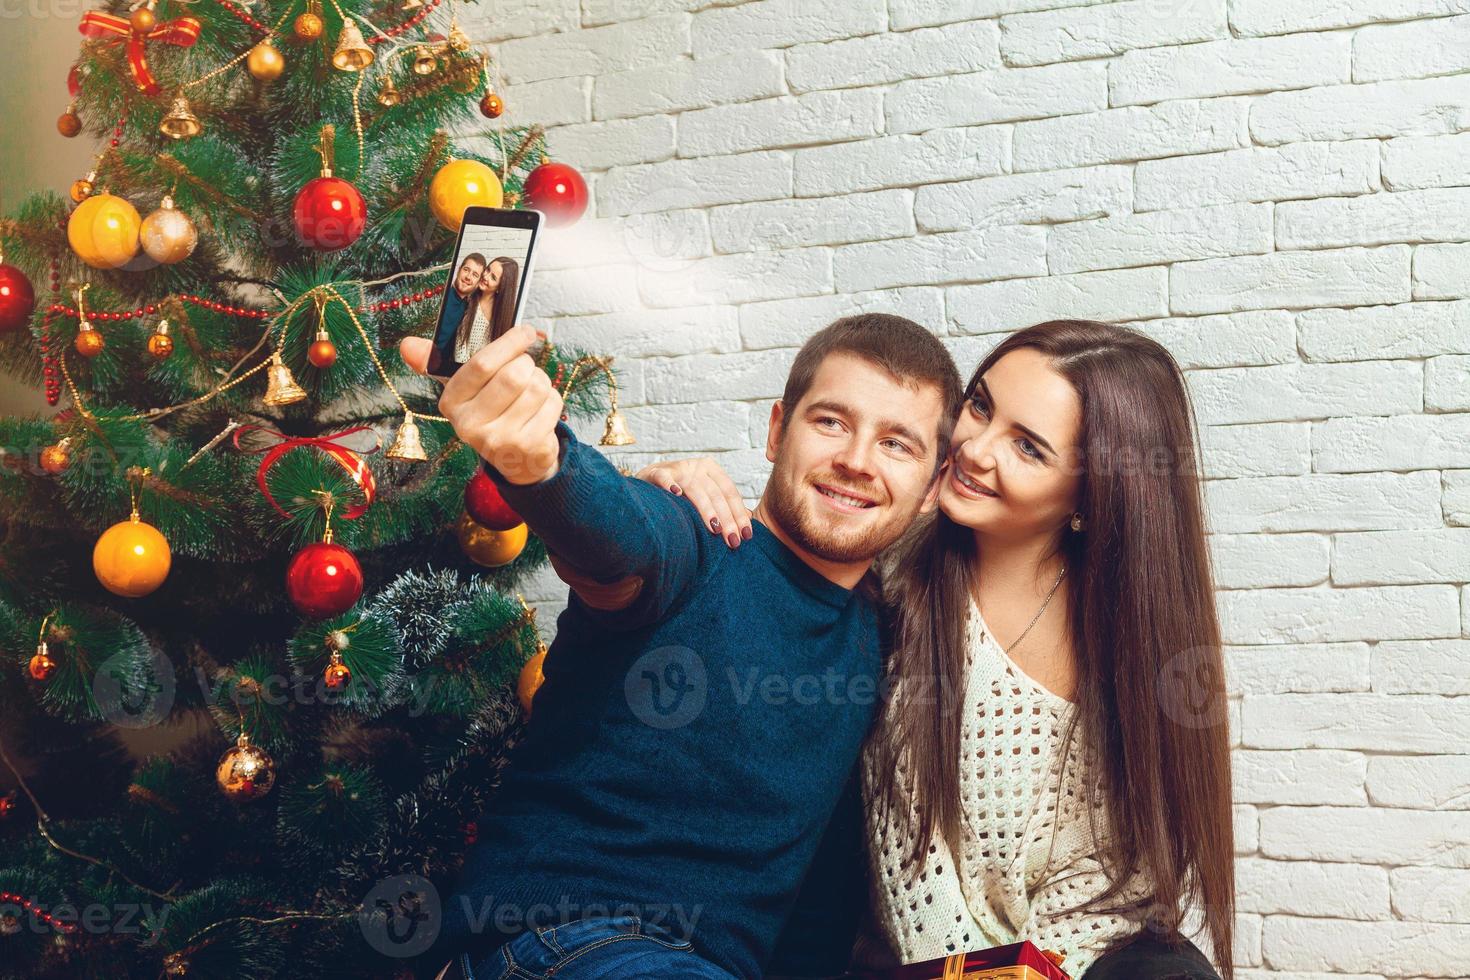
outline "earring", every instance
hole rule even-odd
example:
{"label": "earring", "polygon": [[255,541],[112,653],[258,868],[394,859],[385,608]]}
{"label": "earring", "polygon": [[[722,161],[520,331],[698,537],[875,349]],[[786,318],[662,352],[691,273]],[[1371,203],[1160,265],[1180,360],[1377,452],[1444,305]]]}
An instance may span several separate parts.
{"label": "earring", "polygon": [[1070,526],[1072,531],[1077,532],[1082,531],[1084,524],[1082,516],[1078,513],[1074,513],[1071,519]]}

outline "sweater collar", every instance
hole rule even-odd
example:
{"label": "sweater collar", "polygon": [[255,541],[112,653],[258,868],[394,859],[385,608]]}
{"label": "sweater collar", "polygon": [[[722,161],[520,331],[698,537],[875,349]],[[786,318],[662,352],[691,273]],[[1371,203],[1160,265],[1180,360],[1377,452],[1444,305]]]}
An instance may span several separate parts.
{"label": "sweater collar", "polygon": [[753,534],[752,540],[783,574],[810,596],[834,608],[843,608],[851,599],[855,590],[845,588],[831,581],[811,567],[786,545],[759,519],[751,518]]}

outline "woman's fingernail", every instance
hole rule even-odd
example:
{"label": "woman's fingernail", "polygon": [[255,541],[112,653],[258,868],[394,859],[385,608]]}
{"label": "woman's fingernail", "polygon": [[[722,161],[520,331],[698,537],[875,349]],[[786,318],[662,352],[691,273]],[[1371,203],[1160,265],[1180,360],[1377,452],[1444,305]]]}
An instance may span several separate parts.
{"label": "woman's fingernail", "polygon": [[677,484],[671,484],[669,488],[670,492],[676,495],[680,495],[682,491]]}
{"label": "woman's fingernail", "polygon": [[732,531],[726,537],[727,542],[732,549],[739,546],[740,538],[737,533]]}
{"label": "woman's fingernail", "polygon": [[717,532],[721,529],[721,523],[718,517],[710,518],[710,525],[711,529]]}
{"label": "woman's fingernail", "polygon": [[747,525],[741,529],[742,538],[749,541],[753,536],[753,530],[751,526]]}

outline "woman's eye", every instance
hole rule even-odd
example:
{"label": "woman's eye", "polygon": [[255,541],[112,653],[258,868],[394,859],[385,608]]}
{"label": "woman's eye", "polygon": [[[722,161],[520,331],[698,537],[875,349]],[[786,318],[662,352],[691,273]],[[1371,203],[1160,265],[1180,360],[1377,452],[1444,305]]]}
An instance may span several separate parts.
{"label": "woman's eye", "polygon": [[1042,459],[1041,453],[1030,440],[1022,438],[1017,443],[1023,454],[1034,459]]}
{"label": "woman's eye", "polygon": [[973,410],[982,415],[987,414],[987,407],[983,401],[977,397],[972,397],[970,403]]}

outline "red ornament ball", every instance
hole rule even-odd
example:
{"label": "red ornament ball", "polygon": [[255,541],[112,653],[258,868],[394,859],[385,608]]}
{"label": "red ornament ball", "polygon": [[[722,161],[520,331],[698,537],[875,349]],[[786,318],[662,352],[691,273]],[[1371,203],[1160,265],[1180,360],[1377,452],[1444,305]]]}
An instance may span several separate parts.
{"label": "red ornament ball", "polygon": [[571,224],[578,220],[587,208],[589,196],[585,181],[575,169],[565,164],[545,162],[533,170],[526,179],[523,191],[523,199],[528,206],[545,213],[551,226]]}
{"label": "red ornament ball", "polygon": [[464,504],[466,511],[474,522],[493,531],[507,531],[523,523],[523,519],[505,501],[494,483],[481,466],[465,487]]}
{"label": "red ornament ball", "polygon": [[293,219],[298,238],[303,245],[322,251],[336,251],[349,247],[359,238],[366,226],[366,205],[361,194],[350,182],[334,177],[318,177],[307,183],[298,194],[294,202]]}
{"label": "red ornament ball", "polygon": [[0,264],[0,334],[19,329],[26,325],[35,307],[35,296],[32,284],[21,269],[11,264]]}
{"label": "red ornament ball", "polygon": [[354,606],[361,596],[363,589],[363,575],[359,563],[349,550],[335,543],[318,542],[301,549],[291,560],[286,573],[286,592],[299,614],[312,619],[326,619],[342,614]]}

